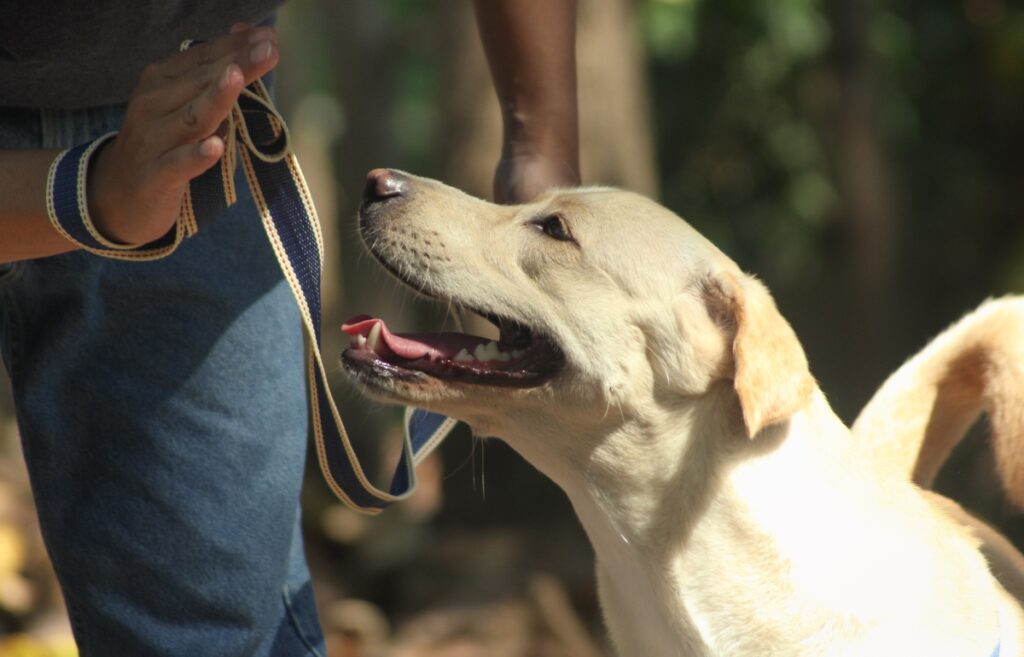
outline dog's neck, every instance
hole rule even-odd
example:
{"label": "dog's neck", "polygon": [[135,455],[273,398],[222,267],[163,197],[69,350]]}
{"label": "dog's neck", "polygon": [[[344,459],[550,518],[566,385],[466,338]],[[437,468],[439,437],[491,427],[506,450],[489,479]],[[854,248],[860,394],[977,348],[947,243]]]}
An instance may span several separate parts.
{"label": "dog's neck", "polygon": [[[654,656],[713,654],[713,645],[750,643],[750,654],[762,654],[764,635],[751,626],[757,611],[765,609],[764,600],[743,600],[744,591],[770,589],[772,585],[749,587],[751,581],[775,570],[757,567],[765,559],[782,558],[764,539],[772,522],[786,522],[785,495],[816,495],[817,491],[784,479],[797,467],[792,460],[807,460],[808,469],[829,470],[818,462],[836,461],[828,452],[841,449],[821,435],[832,433],[841,444],[845,430],[819,393],[810,406],[786,422],[767,429],[754,439],[747,438],[735,397],[727,388],[712,391],[698,403],[686,403],[620,417],[600,435],[561,437],[558,445],[588,445],[587,450],[565,453],[528,439],[508,441],[565,490],[596,550],[602,603],[614,639],[627,653]],[[709,598],[708,591],[731,591],[731,600]],[[748,627],[743,636],[723,636],[722,632],[735,627]],[[815,423],[815,430],[792,431],[791,423]],[[764,508],[750,508],[750,499],[765,499]],[[791,444],[804,441],[814,435],[821,445]],[[724,555],[748,554],[750,559],[724,559]],[[780,619],[764,619],[766,633]],[[743,614],[744,622],[724,618]],[[736,585],[720,586],[729,579]],[[738,649],[731,654],[748,654]]]}

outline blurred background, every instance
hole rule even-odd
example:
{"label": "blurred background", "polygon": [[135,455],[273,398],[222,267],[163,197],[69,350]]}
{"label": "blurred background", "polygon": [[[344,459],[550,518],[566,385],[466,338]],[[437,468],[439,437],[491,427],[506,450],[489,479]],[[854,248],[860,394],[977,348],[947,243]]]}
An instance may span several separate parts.
{"label": "blurred background", "polygon": [[[584,182],[621,186],[659,198],[767,284],[805,345],[813,371],[841,417],[850,423],[883,379],[931,336],[988,296],[1024,291],[1024,5],[995,0],[579,0],[579,57],[582,163]],[[308,550],[332,657],[596,657],[609,655],[594,591],[591,549],[561,492],[499,442],[476,439],[460,428],[420,470],[421,488],[412,500],[373,519],[356,515],[335,503],[312,462],[304,495]],[[330,258],[325,281],[325,359],[331,362],[347,343],[334,327],[357,312],[384,316],[397,331],[438,327],[444,315],[401,290],[362,253],[353,220],[364,175],[373,166],[395,167],[435,178],[487,198],[500,142],[499,115],[468,0],[291,1],[280,14],[281,51],[276,91],[323,220]],[[0,655],[74,656],[62,605],[38,534],[5,380],[0,382]],[[1001,501],[982,422],[944,470],[938,486],[1002,527],[1019,545],[1024,544],[1024,522]],[[335,372],[334,392],[363,454],[384,476],[398,456],[399,411],[367,403]]]}

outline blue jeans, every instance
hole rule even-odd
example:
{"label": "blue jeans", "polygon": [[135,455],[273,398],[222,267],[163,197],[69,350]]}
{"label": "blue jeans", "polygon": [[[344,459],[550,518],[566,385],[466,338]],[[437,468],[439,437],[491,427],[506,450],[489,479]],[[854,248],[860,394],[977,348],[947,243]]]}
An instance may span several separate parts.
{"label": "blue jeans", "polygon": [[[167,259],[153,262],[120,262],[78,252],[0,267],[0,352],[12,382],[24,450],[46,544],[62,587],[81,657],[216,656],[288,656],[325,655],[300,533],[298,500],[305,459],[307,427],[302,339],[297,311],[270,249],[244,182],[239,181],[240,202]],[[68,147],[118,127],[121,107],[71,112],[0,110],[0,149]]]}

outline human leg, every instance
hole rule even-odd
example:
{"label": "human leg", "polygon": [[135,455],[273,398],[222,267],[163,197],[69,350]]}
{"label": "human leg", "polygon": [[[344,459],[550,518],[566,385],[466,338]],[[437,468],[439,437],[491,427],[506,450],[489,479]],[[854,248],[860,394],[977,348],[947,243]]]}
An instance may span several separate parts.
{"label": "human leg", "polygon": [[[166,260],[136,263],[106,260],[80,252],[19,264],[0,284],[3,353],[15,390],[15,403],[43,531],[63,589],[83,655],[312,655],[323,649],[298,532],[298,494],[303,470],[307,422],[301,336],[298,316],[246,192],[237,205]],[[43,120],[39,144],[14,144],[7,147],[58,146],[85,140],[117,124],[117,114],[76,114]]]}

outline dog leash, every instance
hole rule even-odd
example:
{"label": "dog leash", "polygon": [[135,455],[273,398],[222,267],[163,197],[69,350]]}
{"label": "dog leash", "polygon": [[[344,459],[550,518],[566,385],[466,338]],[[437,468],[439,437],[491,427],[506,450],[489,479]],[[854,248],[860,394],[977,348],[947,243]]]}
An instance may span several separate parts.
{"label": "dog leash", "polygon": [[[233,174],[240,161],[272,249],[298,306],[307,337],[306,354],[311,421],[320,468],[331,491],[352,509],[372,515],[409,496],[416,486],[415,468],[453,429],[457,421],[439,414],[409,407],[405,409],[403,452],[387,491],[377,488],[367,478],[349,438],[330,390],[319,346],[321,335],[321,308],[320,285],[323,257],[323,241],[318,217],[296,157],[291,150],[287,126],[275,108],[265,85],[258,79],[243,90],[228,119],[225,153],[219,163],[189,183],[176,225],[162,238],[142,246],[118,244],[103,237],[90,219],[85,192],[89,158],[116,133],[108,133],[91,142],[65,150],[52,163],[47,182],[47,206],[51,223],[63,236],[85,250],[101,256],[125,260],[151,260],[165,257],[236,201]],[[195,43],[187,40],[181,47],[183,51]]]}

